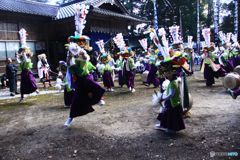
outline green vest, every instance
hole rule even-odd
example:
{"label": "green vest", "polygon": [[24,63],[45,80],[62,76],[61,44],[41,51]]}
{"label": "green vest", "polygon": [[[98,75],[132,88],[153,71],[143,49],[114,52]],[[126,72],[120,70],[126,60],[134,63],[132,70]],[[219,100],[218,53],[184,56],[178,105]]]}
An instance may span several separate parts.
{"label": "green vest", "polygon": [[167,89],[167,96],[169,93],[171,88],[172,89],[174,90],[174,96],[170,98],[170,100],[172,107],[176,107],[177,106],[181,103],[180,98],[180,91],[178,87],[177,83],[174,79],[174,81],[171,81],[168,86]]}

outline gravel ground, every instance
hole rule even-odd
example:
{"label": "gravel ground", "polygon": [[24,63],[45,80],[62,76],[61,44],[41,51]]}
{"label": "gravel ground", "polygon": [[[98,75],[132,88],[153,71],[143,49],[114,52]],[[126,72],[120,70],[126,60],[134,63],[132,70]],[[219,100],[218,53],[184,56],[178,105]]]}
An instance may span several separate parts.
{"label": "gravel ground", "polygon": [[122,88],[116,88],[114,93],[106,93],[105,98],[106,106],[94,106],[96,111],[85,116],[74,119],[73,125],[69,128],[65,128],[63,125],[69,113],[69,109],[63,107],[63,93],[52,93],[47,95],[31,96],[27,97],[24,103],[18,104],[18,99],[10,99],[0,100],[0,160],[43,160],[47,159],[60,160],[72,159],[81,160],[130,160],[134,159],[141,160],[183,160],[240,159],[240,157],[230,157],[217,155],[214,157],[210,157],[210,152],[217,152],[238,152],[240,155],[240,99],[233,100],[225,91],[223,87],[220,78],[213,87],[207,89],[200,73],[196,73],[195,78],[189,77],[189,88],[194,100],[194,104],[191,113],[191,118],[185,119],[186,129],[174,136],[170,136],[153,128],[156,121],[157,113],[154,112],[159,108],[151,105],[151,96],[154,90],[151,86],[149,87],[142,85],[139,77],[136,82],[136,91],[134,94],[128,92],[126,87]]}

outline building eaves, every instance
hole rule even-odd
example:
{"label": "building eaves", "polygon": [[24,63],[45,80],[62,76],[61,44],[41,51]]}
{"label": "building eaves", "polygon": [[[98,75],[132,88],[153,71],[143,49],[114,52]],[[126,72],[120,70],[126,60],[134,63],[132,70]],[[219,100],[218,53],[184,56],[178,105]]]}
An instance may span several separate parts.
{"label": "building eaves", "polygon": [[18,13],[22,13],[36,15],[50,17],[56,17],[58,10],[58,6],[51,5],[35,2],[30,1],[16,0],[1,0],[0,5],[0,10],[2,11],[6,11]]}

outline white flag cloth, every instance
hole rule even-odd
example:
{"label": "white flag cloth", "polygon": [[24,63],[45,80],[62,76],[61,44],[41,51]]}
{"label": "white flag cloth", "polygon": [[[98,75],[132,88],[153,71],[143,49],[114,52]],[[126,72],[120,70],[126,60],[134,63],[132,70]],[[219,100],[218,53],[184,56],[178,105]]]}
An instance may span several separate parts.
{"label": "white flag cloth", "polygon": [[22,48],[27,47],[26,41],[27,35],[27,33],[25,29],[23,28],[21,28],[19,32],[20,38],[21,47],[24,47]]}
{"label": "white flag cloth", "polygon": [[182,39],[179,35],[179,26],[175,25],[170,27],[169,26],[169,31],[173,39],[173,44],[175,44],[182,43]]}
{"label": "white flag cloth", "polygon": [[203,36],[205,41],[206,47],[210,47],[211,43],[210,33],[211,34],[210,28],[205,28],[202,30],[202,34]]}
{"label": "white flag cloth", "polygon": [[124,41],[122,33],[117,34],[114,38],[113,37],[114,42],[120,50],[120,51],[124,51],[126,47],[126,45]]}
{"label": "white flag cloth", "polygon": [[82,36],[83,29],[85,28],[86,21],[86,17],[88,13],[89,6],[84,4],[76,4],[75,7],[75,28],[76,26],[75,32],[75,36]]}
{"label": "white flag cloth", "polygon": [[140,40],[139,41],[139,42],[142,47],[146,52],[148,47],[147,40],[146,38],[145,38]]}
{"label": "white flag cloth", "polygon": [[193,36],[188,36],[188,48],[193,48],[193,43],[192,42]]}
{"label": "white flag cloth", "polygon": [[100,40],[96,42],[97,46],[98,46],[101,53],[105,53],[105,51],[104,44],[105,44],[103,40]]}

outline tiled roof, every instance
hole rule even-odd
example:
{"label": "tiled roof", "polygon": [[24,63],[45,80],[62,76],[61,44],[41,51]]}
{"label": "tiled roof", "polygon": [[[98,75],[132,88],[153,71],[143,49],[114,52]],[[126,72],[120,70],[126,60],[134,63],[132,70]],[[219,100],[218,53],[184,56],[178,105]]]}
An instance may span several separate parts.
{"label": "tiled roof", "polygon": [[[87,4],[93,6],[93,9],[91,10],[93,13],[97,13],[103,15],[112,16],[127,19],[136,21],[141,22],[149,22],[146,20],[142,20],[144,19],[134,17],[130,15],[129,14],[125,7],[118,1],[106,0],[86,0],[81,2],[68,5],[65,5],[59,8],[59,10],[56,19],[62,19],[74,16],[75,12],[74,9],[74,5],[77,4]],[[97,8],[101,5],[99,4],[107,3],[111,3],[111,1],[118,5],[124,13],[122,14],[111,11],[105,9]]]}
{"label": "tiled roof", "polygon": [[56,19],[62,19],[74,16],[75,12],[74,9],[74,5],[79,4],[86,4],[90,5],[94,8],[98,8],[101,4],[108,3],[113,3],[117,5],[124,13],[128,13],[128,12],[124,6],[118,1],[114,0],[83,0],[83,1],[75,3],[65,4],[60,7],[57,15]]}
{"label": "tiled roof", "polygon": [[107,10],[98,8],[94,8],[92,11],[94,12],[92,13],[96,13],[98,14],[110,16],[117,17],[121,18],[126,19],[132,20],[140,22],[146,21],[146,22],[148,21],[138,18],[136,18],[132,16],[125,14],[121,14]]}
{"label": "tiled roof", "polygon": [[[59,6],[50,5],[37,2],[28,1],[24,0],[0,0],[0,11],[7,11],[19,13],[23,13],[35,15],[45,16],[54,18],[57,20],[66,18],[71,17],[73,17],[75,13],[74,6],[74,5],[78,3],[80,4],[84,3],[85,4],[91,5],[93,9],[91,11],[98,14],[116,17],[127,19],[140,22],[146,21],[132,16],[131,16],[123,5],[117,0],[82,0],[81,2],[66,4]],[[122,14],[107,10],[98,8],[101,4],[105,4],[104,3],[113,3],[119,7],[123,12]]]}
{"label": "tiled roof", "polygon": [[[74,16],[75,11],[74,8],[74,4],[69,5],[65,6],[59,8],[56,18],[57,19],[62,19]],[[82,2],[78,3],[80,4],[84,3]]]}
{"label": "tiled roof", "polygon": [[50,17],[54,17],[56,16],[58,11],[58,7],[57,6],[49,5],[41,3],[29,1],[19,0],[1,0],[0,3],[0,10],[5,11],[15,12],[19,13],[23,13],[35,15],[45,16]]}

